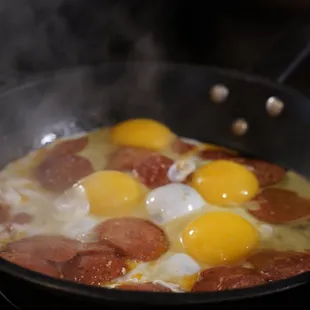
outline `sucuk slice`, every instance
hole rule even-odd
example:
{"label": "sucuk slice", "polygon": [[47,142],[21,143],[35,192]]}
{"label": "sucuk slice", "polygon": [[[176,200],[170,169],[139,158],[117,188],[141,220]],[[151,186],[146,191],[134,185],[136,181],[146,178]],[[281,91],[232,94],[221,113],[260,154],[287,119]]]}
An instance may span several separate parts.
{"label": "sucuk slice", "polygon": [[167,175],[169,168],[173,165],[174,161],[168,157],[158,154],[153,154],[136,163],[133,170],[135,174],[141,182],[149,188],[152,189],[171,183]]}
{"label": "sucuk slice", "polygon": [[135,259],[141,261],[150,261],[158,258],[167,251],[169,244],[168,240],[164,232],[159,227],[147,220],[136,218],[125,217],[121,218],[110,219],[98,225],[95,229],[100,239],[110,242],[112,246],[114,246],[122,251],[122,253],[132,259]]}
{"label": "sucuk slice", "polygon": [[10,216],[10,210],[8,205],[4,204],[1,204],[0,202],[0,224],[4,224],[5,223],[9,220]]}
{"label": "sucuk slice", "polygon": [[139,162],[145,158],[155,153],[155,152],[144,148],[132,147],[120,147],[114,152],[109,156],[109,160],[107,165],[105,169],[114,170],[125,171],[129,170],[127,171],[133,170],[134,166],[136,162]]}
{"label": "sucuk slice", "polygon": [[10,262],[20,266],[21,267],[34,271],[38,272],[42,274],[57,278],[59,277],[59,273],[56,267],[49,262],[45,260],[38,257],[34,256],[29,253],[18,253],[2,252],[1,254],[0,252],[0,257]]}
{"label": "sucuk slice", "polygon": [[268,188],[263,190],[260,194],[256,196],[253,200],[258,202],[260,208],[256,209],[249,209],[249,213],[250,213],[259,220],[272,224],[282,224],[290,222],[301,219],[306,217],[310,217],[310,199],[308,199],[301,197],[296,193],[292,191],[284,189],[276,188]]}
{"label": "sucuk slice", "polygon": [[255,286],[264,284],[266,281],[261,274],[252,269],[246,268],[239,266],[234,267],[216,267],[205,270],[199,273],[198,279],[194,284],[192,288],[192,292],[222,291],[225,290],[237,289]]}
{"label": "sucuk slice", "polygon": [[54,157],[44,160],[40,165],[36,167],[35,172],[35,177],[43,187],[51,191],[61,192],[69,188],[83,178],[93,173],[94,171],[92,164],[89,160],[80,156],[72,155],[66,155],[64,156]]}
{"label": "sucuk slice", "polygon": [[61,142],[56,144],[55,146],[48,150],[47,155],[47,157],[63,156],[68,155],[73,155],[79,152],[80,152],[87,146],[88,142],[88,138],[87,136],[83,136],[83,137],[73,139],[64,141]]}
{"label": "sucuk slice", "polygon": [[310,254],[290,251],[285,251],[283,252],[274,250],[270,250],[266,249],[268,250],[263,250],[251,256],[248,260],[254,267],[258,271],[263,275],[265,279],[270,280],[278,280],[288,278],[310,270]]}
{"label": "sucuk slice", "polygon": [[151,283],[153,282],[147,282],[145,283],[127,283],[119,285],[116,288],[120,290],[135,291],[155,292],[171,292],[171,290],[170,289],[159,284]]}
{"label": "sucuk slice", "polygon": [[201,159],[206,160],[210,160],[225,159],[229,160],[236,157],[236,155],[228,151],[223,150],[219,149],[206,149],[201,151],[200,151],[199,155]]}
{"label": "sucuk slice", "polygon": [[60,236],[42,236],[38,236],[28,237],[11,243],[6,246],[5,251],[13,253],[30,253],[34,257],[59,263],[67,261],[77,255],[79,247],[81,249],[81,243],[76,240],[70,239]]}
{"label": "sucuk slice", "polygon": [[259,182],[260,186],[260,187],[264,187],[276,184],[280,182],[285,176],[286,172],[283,168],[277,165],[273,164],[260,160],[255,159],[239,158],[234,158],[236,159],[231,159],[236,162],[247,166],[256,176]]}
{"label": "sucuk slice", "polygon": [[103,241],[97,241],[93,242],[85,243],[80,244],[80,245],[78,249],[78,254],[82,254],[99,253],[116,254],[117,252],[115,248]]}
{"label": "sucuk slice", "polygon": [[125,259],[115,254],[100,252],[95,252],[82,255],[78,255],[69,261],[64,264],[62,268],[62,273],[65,279],[72,281],[89,285],[100,285],[104,283],[112,280],[118,277],[123,276],[126,272],[126,264]]}
{"label": "sucuk slice", "polygon": [[25,212],[21,212],[16,214],[15,214],[10,221],[10,223],[15,224],[24,225],[22,224],[27,224],[31,222],[32,222],[33,218],[31,215]]}
{"label": "sucuk slice", "polygon": [[182,155],[194,150],[194,149],[198,147],[193,144],[188,143],[181,140],[181,139],[178,138],[173,142],[171,147],[174,152],[178,154]]}

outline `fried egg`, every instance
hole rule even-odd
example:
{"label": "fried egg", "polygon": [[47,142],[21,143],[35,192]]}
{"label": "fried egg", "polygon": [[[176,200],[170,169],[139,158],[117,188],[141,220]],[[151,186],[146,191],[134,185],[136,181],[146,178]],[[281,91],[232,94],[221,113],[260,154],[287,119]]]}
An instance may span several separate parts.
{"label": "fried egg", "polygon": [[131,119],[118,124],[111,129],[111,142],[116,144],[121,145],[136,147],[141,147],[150,149],[155,150],[160,150],[165,148],[170,145],[173,140],[175,136],[168,127],[154,120],[148,119]]}
{"label": "fried egg", "polygon": [[228,263],[233,263],[243,259],[252,251],[257,247],[260,238],[259,233],[253,225],[242,217],[236,214],[229,212],[209,212],[198,217],[188,224],[183,231],[182,236],[182,241],[185,251],[199,262],[213,266]]}
{"label": "fried egg", "polygon": [[192,185],[209,203],[221,206],[226,206],[238,204],[242,204],[252,199],[258,192],[259,188],[259,184],[256,176],[245,167],[243,165],[235,163],[231,161],[223,160],[216,160],[197,169],[194,173],[192,179]]}
{"label": "fried egg", "polygon": [[149,192],[146,198],[146,209],[149,216],[155,223],[160,224],[165,224],[171,221],[189,214],[196,212],[202,208],[206,203],[197,191],[191,187],[187,185],[179,183],[172,183],[155,189]]}
{"label": "fried egg", "polygon": [[199,264],[192,258],[186,254],[182,253],[167,253],[158,259],[156,263],[152,262],[144,263],[140,263],[123,277],[116,279],[113,284],[120,284],[133,282],[134,283],[138,283],[151,282],[161,284],[176,292],[184,290],[190,285],[188,282],[193,281],[196,277],[201,268]]}
{"label": "fried egg", "polygon": [[85,190],[90,206],[90,213],[99,216],[121,216],[128,215],[138,206],[141,201],[143,192],[141,184],[133,177],[125,173],[117,171],[98,171],[82,180],[80,183]]}

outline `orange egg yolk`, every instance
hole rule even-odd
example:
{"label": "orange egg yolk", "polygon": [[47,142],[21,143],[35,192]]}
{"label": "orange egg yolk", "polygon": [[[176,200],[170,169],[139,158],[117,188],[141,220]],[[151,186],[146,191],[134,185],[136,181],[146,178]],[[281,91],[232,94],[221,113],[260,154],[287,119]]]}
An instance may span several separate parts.
{"label": "orange egg yolk", "polygon": [[228,263],[235,262],[244,258],[256,247],[259,241],[259,235],[255,228],[247,221],[242,217],[233,213],[227,212],[210,212],[199,217],[192,221],[184,230],[182,236],[182,243],[185,251],[199,262],[213,266]]}
{"label": "orange egg yolk", "polygon": [[138,206],[141,201],[143,192],[140,183],[134,178],[124,173],[116,171],[99,171],[87,177],[81,181],[81,185],[84,187],[90,206],[90,214],[101,216],[120,216],[129,215]]}
{"label": "orange egg yolk", "polygon": [[111,142],[116,144],[135,147],[141,147],[150,149],[155,150],[160,150],[166,148],[172,142],[175,137],[173,133],[164,125],[156,121],[148,119],[132,119],[118,124],[111,129]]}
{"label": "orange egg yolk", "polygon": [[231,161],[221,160],[216,160],[199,168],[194,172],[192,180],[192,185],[209,203],[224,206],[235,204],[241,204],[253,198],[257,193],[259,189],[259,184],[255,175],[244,166]]}

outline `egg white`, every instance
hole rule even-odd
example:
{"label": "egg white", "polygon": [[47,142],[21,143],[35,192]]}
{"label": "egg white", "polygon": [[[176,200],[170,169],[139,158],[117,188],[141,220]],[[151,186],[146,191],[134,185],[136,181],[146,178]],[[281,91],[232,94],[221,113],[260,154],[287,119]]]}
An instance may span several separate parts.
{"label": "egg white", "polygon": [[137,266],[124,276],[114,280],[110,287],[114,287],[121,284],[128,283],[141,283],[150,282],[157,283],[169,288],[173,291],[179,292],[183,291],[181,287],[182,282],[184,277],[194,275],[196,275],[201,269],[200,265],[194,260],[189,256],[183,253],[174,253],[168,252],[158,259],[156,263],[152,262],[141,263],[137,264]]}
{"label": "egg white", "polygon": [[171,221],[189,214],[196,212],[202,208],[206,203],[199,193],[193,188],[191,186],[179,183],[174,183],[159,187],[149,192],[145,200],[146,206],[146,210],[151,220],[157,224],[165,224]]}

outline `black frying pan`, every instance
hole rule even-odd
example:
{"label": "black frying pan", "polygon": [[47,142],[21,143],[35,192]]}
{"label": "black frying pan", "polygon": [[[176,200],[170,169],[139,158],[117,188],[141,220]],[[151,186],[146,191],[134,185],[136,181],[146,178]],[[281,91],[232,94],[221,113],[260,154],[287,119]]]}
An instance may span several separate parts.
{"label": "black frying pan", "polygon": [[[0,143],[1,147],[0,167],[34,148],[42,146],[43,138],[52,133],[59,137],[66,136],[101,126],[106,126],[133,117],[150,117],[165,123],[179,135],[216,143],[238,150],[246,154],[267,160],[310,177],[310,100],[296,91],[265,79],[235,72],[199,66],[150,63],[145,64],[137,63],[125,64],[105,64],[96,68],[82,68],[60,72],[26,82],[16,87],[3,89],[0,95]],[[309,291],[310,287],[310,272],[285,280],[258,287],[232,291],[209,293],[190,293],[178,294],[130,292],[111,290],[80,285],[47,277],[0,260],[0,288],[7,297],[24,309],[50,309],[81,306],[90,309],[105,306],[125,306],[129,303],[136,306],[147,307],[162,305],[170,305],[187,306],[212,304],[212,309],[228,306],[264,306],[272,302],[280,302],[295,306],[310,303]],[[224,84],[230,91],[228,99],[221,103],[214,103],[210,98],[210,89],[216,84]],[[283,101],[284,109],[277,117],[271,117],[266,109],[266,101],[271,97],[276,97]],[[232,130],[232,125],[236,119],[244,119],[248,124],[248,130],[242,135],[236,135]],[[291,68],[279,80],[283,81]],[[278,69],[274,62],[273,70]],[[305,45],[307,51],[309,46]]]}

